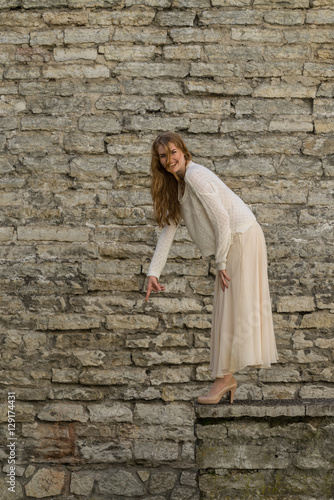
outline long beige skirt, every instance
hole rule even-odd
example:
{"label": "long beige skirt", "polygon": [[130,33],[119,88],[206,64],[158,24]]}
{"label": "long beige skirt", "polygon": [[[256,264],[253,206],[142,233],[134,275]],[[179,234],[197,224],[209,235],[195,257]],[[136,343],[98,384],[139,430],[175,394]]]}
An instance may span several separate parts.
{"label": "long beige skirt", "polygon": [[268,368],[278,360],[278,356],[273,326],[271,302],[269,291],[267,268],[267,254],[266,245],[262,229],[258,222],[254,222],[244,233],[235,233],[227,258],[226,271],[231,280],[228,284],[228,288],[223,291],[220,282],[219,270],[216,274],[213,309],[210,350],[210,369],[214,378],[239,371],[248,366],[260,368]]}

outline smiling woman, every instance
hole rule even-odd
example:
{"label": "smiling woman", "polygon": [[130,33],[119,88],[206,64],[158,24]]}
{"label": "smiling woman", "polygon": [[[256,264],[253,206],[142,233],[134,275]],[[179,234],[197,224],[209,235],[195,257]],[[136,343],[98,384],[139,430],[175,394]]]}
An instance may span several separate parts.
{"label": "smiling woman", "polygon": [[163,229],[159,238],[148,272],[147,291],[145,301],[149,299],[150,293],[164,291],[166,287],[159,283],[159,278],[165,264],[179,223],[182,217],[191,237],[204,256],[215,255],[216,263],[216,276],[214,296],[210,351],[210,369],[215,380],[208,394],[197,398],[197,402],[204,404],[215,404],[229,391],[231,404],[238,384],[232,374],[248,366],[260,368],[269,368],[278,358],[274,334],[267,271],[267,259],[266,246],[262,230],[250,208],[209,169],[193,161],[190,153],[181,137],[173,132],[166,132],[159,135],[153,143],[151,164],[152,174],[151,190],[156,220]]}

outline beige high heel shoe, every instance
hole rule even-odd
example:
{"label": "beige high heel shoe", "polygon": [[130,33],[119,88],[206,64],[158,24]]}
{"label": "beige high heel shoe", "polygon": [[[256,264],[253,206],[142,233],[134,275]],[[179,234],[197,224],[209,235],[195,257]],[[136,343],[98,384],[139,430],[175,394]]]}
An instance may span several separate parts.
{"label": "beige high heel shoe", "polygon": [[223,396],[228,392],[230,392],[230,404],[234,403],[233,402],[235,392],[237,387],[237,383],[233,376],[232,376],[230,380],[215,394],[210,396],[198,396],[197,398],[197,402],[201,404],[214,404],[218,403]]}

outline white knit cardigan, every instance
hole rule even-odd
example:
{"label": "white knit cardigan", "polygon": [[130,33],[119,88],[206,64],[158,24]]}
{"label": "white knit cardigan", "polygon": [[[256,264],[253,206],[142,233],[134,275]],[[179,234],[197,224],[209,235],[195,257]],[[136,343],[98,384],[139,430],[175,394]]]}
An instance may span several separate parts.
{"label": "white knit cardigan", "polygon": [[[257,220],[249,207],[218,177],[209,169],[190,160],[186,168],[184,179],[185,183],[185,190],[182,197],[180,185],[178,183],[178,199],[180,203],[182,216],[191,238],[198,247],[204,256],[215,254],[217,270],[226,269],[226,263],[227,255],[235,233],[243,233]],[[158,280],[166,263],[169,251],[173,241],[177,227],[174,223],[165,225],[161,233],[146,276],[155,276]]]}

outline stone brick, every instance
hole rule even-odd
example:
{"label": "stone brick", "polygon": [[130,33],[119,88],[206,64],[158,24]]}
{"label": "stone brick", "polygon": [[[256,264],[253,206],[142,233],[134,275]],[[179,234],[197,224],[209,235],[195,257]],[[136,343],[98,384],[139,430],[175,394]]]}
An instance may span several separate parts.
{"label": "stone brick", "polygon": [[110,386],[117,384],[127,385],[132,383],[135,385],[147,383],[147,379],[146,370],[136,367],[117,367],[112,370],[105,370],[93,368],[88,368],[80,374],[79,380],[81,384],[88,385],[106,385]]}
{"label": "stone brick", "polygon": [[241,29],[243,28],[231,28],[231,39],[237,41],[259,42],[266,43],[276,43],[283,42],[283,37],[282,33],[276,30],[270,29],[247,28]]}
{"label": "stone brick", "polygon": [[67,64],[69,65],[53,66],[49,66],[42,70],[42,74],[43,78],[52,78],[56,79],[61,78],[98,78],[109,77],[110,71],[108,67],[101,64],[96,64],[95,66],[75,64]]}
{"label": "stone brick", "polygon": [[204,54],[208,57],[209,61],[218,61],[225,60],[229,61],[234,60],[263,60],[264,47],[243,47],[242,51],[239,46],[232,46],[226,45],[222,46],[217,44],[208,44],[204,46]]}
{"label": "stone brick", "polygon": [[30,34],[30,38],[29,43],[31,46],[40,45],[47,45],[45,46],[62,45],[63,43],[63,31],[59,29],[55,30],[39,31],[32,31]]}
{"label": "stone brick", "polygon": [[112,24],[117,25],[121,25],[142,26],[149,25],[154,19],[156,14],[154,9],[149,7],[141,6],[135,6],[125,10],[115,10],[109,13]]}
{"label": "stone brick", "polygon": [[43,20],[49,25],[86,25],[88,21],[88,13],[84,12],[77,12],[65,11],[61,12],[53,11],[43,12],[42,15]]}
{"label": "stone brick", "polygon": [[158,327],[159,319],[152,316],[144,315],[131,315],[127,316],[116,314],[115,315],[107,316],[107,320],[106,327],[109,329],[135,330],[145,329],[148,330],[154,330]]}
{"label": "stone brick", "polygon": [[106,474],[102,474],[98,481],[99,490],[101,494],[110,495],[126,495],[132,497],[139,495],[143,495],[146,491],[143,483],[133,474],[129,471],[125,470],[113,469]]}
{"label": "stone brick", "polygon": [[285,98],[289,97],[294,98],[314,98],[316,94],[316,87],[307,87],[301,84],[291,85],[284,83],[278,85],[274,85],[262,84],[254,90],[254,97],[275,98]]}
{"label": "stone brick", "polygon": [[238,66],[233,63],[228,63],[223,65],[216,63],[206,63],[201,62],[197,63],[192,63],[190,70],[190,76],[203,77],[211,77],[215,76],[228,77],[232,77],[238,75]]}
{"label": "stone brick", "polygon": [[191,28],[172,28],[169,33],[174,42],[181,43],[190,43],[188,42],[202,43],[209,42],[207,43],[219,42],[222,37],[221,31],[218,29],[199,28],[193,27]]}
{"label": "stone brick", "polygon": [[222,10],[218,9],[216,10],[212,9],[210,10],[205,10],[200,13],[199,20],[199,25],[236,25],[240,24],[245,25],[250,24],[254,25],[262,23],[263,16],[261,11],[251,10]]}
{"label": "stone brick", "polygon": [[18,240],[31,241],[64,241],[62,242],[71,241],[87,241],[91,230],[88,228],[70,228],[54,226],[45,227],[23,226],[17,228],[18,236]]}
{"label": "stone brick", "polygon": [[174,10],[170,11],[157,13],[155,20],[160,26],[193,26],[195,16],[195,12],[189,11],[191,12]]}
{"label": "stone brick", "polygon": [[[102,96],[96,101],[95,105],[96,109],[108,110],[117,111],[121,110],[140,111],[158,111],[162,108],[162,104],[158,99],[151,97],[144,98],[142,97],[132,97],[130,101],[127,97],[115,95],[115,96],[110,95],[108,96]],[[94,120],[97,118],[95,115]]]}
{"label": "stone brick", "polygon": [[320,77],[319,76],[330,78],[334,76],[334,69],[332,64],[328,64],[314,63],[310,62],[312,63],[305,63],[304,68],[304,74],[308,76]]}
{"label": "stone brick", "polygon": [[171,46],[165,46],[163,49],[163,55],[167,60],[172,59],[170,60],[179,59],[199,59],[201,56],[201,47],[198,45],[188,45],[186,46],[179,46],[175,47]]}
{"label": "stone brick", "polygon": [[19,33],[21,32],[9,31],[3,31],[1,32],[0,33],[0,44],[22,44],[29,43],[30,37],[29,39],[29,34]]}
{"label": "stone brick", "polygon": [[269,12],[265,12],[263,17],[264,21],[270,24],[287,25],[300,25],[304,24],[305,20],[305,13],[301,11],[289,11],[277,10],[273,10]]}
{"label": "stone brick", "polygon": [[167,43],[167,29],[158,28],[149,26],[148,28],[144,26],[140,28],[133,27],[129,28],[125,27],[120,28],[116,28],[114,33],[112,36],[112,41],[119,42],[138,42],[146,44],[147,43],[158,45]]}
{"label": "stone brick", "polygon": [[109,41],[109,28],[65,28],[64,33],[64,44],[93,43],[103,43]]}
{"label": "stone brick", "polygon": [[38,418],[41,420],[52,421],[58,422],[59,421],[73,421],[86,422],[88,419],[88,415],[85,411],[84,407],[80,405],[76,404],[63,404],[65,403],[53,404],[54,403],[46,405],[38,414]]}
{"label": "stone brick", "polygon": [[55,48],[53,53],[55,62],[83,59],[84,60],[96,60],[97,56],[97,49],[91,48],[82,49],[76,48],[70,48],[66,49],[60,48]]}
{"label": "stone brick", "polygon": [[171,63],[166,64],[162,63],[142,62],[144,63],[136,62],[126,62],[118,64],[113,70],[113,73],[118,74],[122,74],[123,76],[134,77],[144,77],[149,78],[166,77],[170,77],[171,75],[175,78],[184,78],[189,73],[188,65],[182,65]]}
{"label": "stone brick", "polygon": [[213,115],[230,114],[231,108],[229,100],[225,99],[212,99],[196,98],[162,98],[164,105],[166,113],[180,112],[186,113],[190,109],[192,114],[198,113],[199,114],[208,114]]}
{"label": "stone brick", "polygon": [[21,67],[17,66],[15,67],[11,67],[7,69],[5,69],[3,76],[6,79],[11,79],[15,80],[22,79],[35,79],[39,78],[40,74],[40,69],[36,67],[37,68],[33,68]]}
{"label": "stone brick", "polygon": [[306,15],[306,23],[313,24],[333,24],[334,22],[334,12],[333,10],[319,9],[311,9],[313,10],[307,12]]}
{"label": "stone brick", "polygon": [[157,116],[145,117],[133,116],[135,117],[130,117],[125,120],[125,127],[127,130],[134,131],[152,130],[153,131],[170,129],[168,130],[178,130],[188,128],[189,124],[189,118],[185,117],[176,118],[172,117],[163,117]]}
{"label": "stone brick", "polygon": [[246,80],[242,81],[236,78],[230,78],[222,83],[210,82],[212,81],[191,80],[185,81],[184,85],[188,93],[198,94],[202,94],[229,95],[251,95],[253,91],[252,87],[248,84]]}
{"label": "stone brick", "polygon": [[321,137],[309,137],[303,141],[303,149],[302,147],[303,154],[308,155],[315,156],[319,155],[323,156],[330,155],[334,154],[334,137],[330,136],[325,136]]}
{"label": "stone brick", "polygon": [[106,60],[123,61],[145,61],[149,60],[154,57],[157,48],[153,45],[147,46],[136,45],[132,45],[122,46],[118,44],[114,44],[112,45],[107,45],[100,48],[99,51],[104,54]]}
{"label": "stone brick", "polygon": [[71,133],[67,134],[64,138],[64,148],[66,152],[71,153],[86,154],[90,154],[105,153],[104,140],[104,136],[99,136],[95,134],[82,133],[76,132],[78,133]]}
{"label": "stone brick", "polygon": [[90,471],[86,472],[87,471],[79,471],[75,472],[73,471],[71,475],[70,492],[74,494],[81,495],[90,495],[92,492],[94,484],[94,477]]}
{"label": "stone brick", "polygon": [[115,116],[111,115],[102,115],[104,116],[84,117],[80,117],[79,120],[78,129],[87,132],[98,132],[119,133],[121,130],[121,124]]}
{"label": "stone brick", "polygon": [[55,469],[42,467],[35,473],[30,481],[26,484],[25,489],[26,494],[30,497],[39,498],[61,494],[65,484],[66,474],[65,470],[57,470]]}
{"label": "stone brick", "polygon": [[62,130],[69,131],[74,128],[72,124],[72,120],[70,118],[62,117],[56,117],[39,115],[37,116],[23,116],[21,119],[21,130]]}

